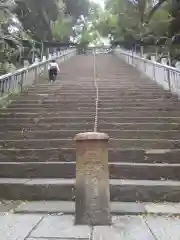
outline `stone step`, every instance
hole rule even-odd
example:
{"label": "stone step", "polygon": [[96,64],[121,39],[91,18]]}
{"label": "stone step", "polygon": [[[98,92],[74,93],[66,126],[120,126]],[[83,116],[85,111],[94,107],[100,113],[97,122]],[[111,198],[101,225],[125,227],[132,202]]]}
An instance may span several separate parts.
{"label": "stone step", "polygon": [[[120,116],[122,117],[112,116],[112,114],[109,114],[109,117],[100,115],[98,119],[101,121],[101,126],[102,124],[113,123],[113,124],[120,123],[133,123],[137,124],[138,123],[149,123],[153,122],[158,123],[180,123],[180,116],[178,117],[173,117],[171,116],[167,117],[157,116],[153,116],[145,117],[144,115],[135,117],[128,117]],[[1,123],[1,119],[0,117],[0,121]]]}
{"label": "stone step", "polygon": [[[20,132],[29,131],[39,131],[54,130],[58,131],[65,130],[71,131],[72,130],[78,130],[79,132],[88,131],[92,131],[94,128],[94,124],[92,120],[91,122],[93,123],[86,122],[88,123],[81,121],[76,123],[68,122],[68,123],[64,121],[64,123],[37,123],[37,125],[34,121],[34,123],[29,123],[27,124],[26,122],[22,123],[19,123],[15,125],[13,122],[9,123],[1,124],[0,127],[0,131],[9,131],[7,132],[14,131],[22,131]],[[178,126],[175,128],[175,125],[174,128],[175,129],[178,129]]]}
{"label": "stone step", "polygon": [[[48,91],[42,90],[42,91],[38,89],[34,91],[28,90],[28,96],[32,96],[37,95],[37,94],[41,96],[45,96],[49,98],[51,95],[54,96],[58,97],[60,99],[64,98],[64,97],[69,99],[73,98],[77,99],[81,97],[89,97],[91,99],[92,96],[96,96],[96,92],[95,89],[92,91],[87,92],[81,91],[80,90],[72,93],[69,91],[65,92],[60,90],[61,89],[53,90],[46,90]],[[162,96],[166,96],[165,94]],[[106,96],[105,94],[104,96]],[[157,94],[156,95],[157,97]]]}
{"label": "stone step", "polygon": [[114,139],[116,138],[112,139],[111,138],[110,145],[113,148],[133,148],[150,149],[180,149],[180,140],[159,139],[122,139]]}
{"label": "stone step", "polygon": [[[21,162],[17,163],[11,162],[0,162],[0,178],[58,178],[60,177],[66,179],[76,178],[76,163],[74,162],[27,162]],[[112,162],[109,165],[109,174],[110,179],[124,179],[147,180],[180,180],[180,176],[179,174],[180,168],[180,164],[173,164],[139,163],[130,163],[122,162],[118,163]]]}
{"label": "stone step", "polygon": [[[134,98],[136,99],[132,98],[133,99],[129,98],[128,99],[123,97],[122,99],[121,97],[117,98],[111,97],[111,99],[109,98],[107,99],[103,98],[105,99],[100,99],[99,102],[103,104],[103,103],[106,104],[106,103],[109,104],[119,103],[122,104],[150,104],[155,105],[159,103],[161,103],[162,104],[163,102],[168,104],[169,103],[173,104],[171,103],[179,104],[179,103],[178,99],[174,98],[171,98],[167,99],[160,96],[158,96],[160,97],[156,99],[152,98],[147,99],[141,98]],[[57,98],[56,98],[53,100],[57,100]]]}
{"label": "stone step", "polygon": [[[149,88],[145,87],[139,88],[135,86],[131,87],[131,89],[128,85],[126,86],[122,86],[122,88],[119,88],[119,86],[115,85],[110,88],[111,87],[102,88],[101,84],[100,83],[99,89],[99,93],[102,95],[113,95],[111,94],[120,95],[133,95],[144,94],[146,93],[150,95],[154,95],[158,94],[161,95],[170,96],[171,94],[170,92],[155,88]],[[93,84],[92,83],[92,87],[90,86],[89,85],[87,90],[87,88],[83,88],[79,83],[79,87],[69,86],[64,87],[64,88],[58,85],[53,86],[44,88],[40,87],[41,88],[31,88],[28,90],[28,94],[36,94],[36,93],[40,94],[44,94],[53,92],[56,94],[61,93],[59,94],[65,95],[63,94],[70,95],[78,95],[83,94],[85,95],[94,94],[96,90]]]}
{"label": "stone step", "polygon": [[[56,101],[58,100],[64,102],[62,101],[66,101],[70,102],[69,101],[73,102],[78,101],[76,102],[81,101],[91,101],[95,99],[96,99],[96,95],[94,94],[95,95],[89,94],[88,96],[86,95],[80,94],[82,95],[78,95],[75,97],[74,95],[74,97],[70,95],[71,96],[56,94],[51,93],[53,94],[30,94],[27,96],[21,96],[21,99],[31,100],[36,99],[40,100],[44,99],[49,100],[56,100]],[[111,98],[107,100],[112,100]],[[118,101],[118,98],[117,99]]]}
{"label": "stone step", "polygon": [[[118,99],[123,97],[123,99],[128,101],[129,100],[133,100],[138,99],[136,100],[143,99],[161,99],[159,98],[164,99],[177,100],[177,98],[172,96],[159,94],[154,95],[150,95],[150,94],[146,96],[145,92],[144,94],[132,95],[122,95],[124,96],[118,95],[113,95],[113,99],[111,95],[100,95],[100,99],[101,101],[108,100],[118,101]],[[61,97],[63,97],[62,95]],[[71,97],[73,97],[72,95]]]}
{"label": "stone step", "polygon": [[[115,138],[110,140],[110,144],[111,148],[131,148],[152,149],[180,149],[180,140],[159,139],[127,139],[119,138],[115,139]],[[75,142],[70,139],[66,139],[60,138],[58,139],[30,139],[10,140],[0,140],[0,148],[26,148],[24,149],[31,148],[37,149],[42,148],[56,148],[61,147],[59,148],[67,147],[71,147],[75,146]]]}
{"label": "stone step", "polygon": [[[96,96],[91,96],[91,98],[81,97],[75,99],[71,98],[61,98],[56,96],[44,97],[38,98],[35,96],[29,97],[24,97],[20,96],[16,101],[12,101],[10,106],[9,107],[25,105],[27,104],[27,106],[32,105],[36,106],[41,104],[50,105],[54,104],[59,106],[68,105],[74,103],[77,105],[85,105],[83,106],[91,105],[96,100]],[[178,100],[176,99],[167,99],[160,97],[158,99],[150,98],[152,99],[136,98],[132,98],[134,99],[128,98],[120,98],[120,97],[111,99],[113,98],[108,97],[108,99],[100,99],[99,102],[100,106],[110,106],[116,105],[119,106],[137,106],[141,106],[143,105],[148,107],[148,106],[152,107],[153,106],[163,105],[165,102],[167,107],[175,106],[179,106],[180,104]]]}
{"label": "stone step", "polygon": [[[31,91],[37,91],[38,89],[42,91],[44,90],[47,91],[51,91],[51,90],[63,92],[68,92],[68,87],[70,92],[78,92],[78,90],[88,92],[92,91],[95,89],[94,84],[94,79],[92,75],[91,77],[84,79],[80,80],[80,77],[76,78],[76,82],[70,81],[67,80],[69,79],[62,79],[62,81],[57,81],[56,84],[49,84],[48,81],[46,85],[34,85],[29,87],[30,92]],[[117,79],[118,80],[114,82],[112,78],[108,79],[111,81],[106,81],[105,82],[103,78],[97,80],[100,91],[105,91],[105,92],[109,90],[115,92],[122,92],[123,90],[128,91],[132,91],[132,92],[136,91],[140,92],[142,88],[142,92],[145,91],[150,91],[154,92],[156,91],[163,92],[167,94],[170,94],[169,90],[163,90],[163,88],[151,84],[143,84],[142,82],[138,83],[132,81],[128,81],[128,79],[124,79],[126,80],[124,81]],[[122,85],[119,85],[121,81]],[[71,77],[73,76],[68,76]]]}
{"label": "stone step", "polygon": [[95,116],[95,109],[91,112],[92,111],[87,112],[83,111],[80,109],[75,110],[71,111],[58,111],[51,109],[51,111],[44,110],[46,111],[42,112],[38,112],[40,111],[34,112],[22,112],[6,113],[0,113],[0,119],[13,118],[19,118],[32,117],[36,117],[40,116],[41,118],[44,117],[52,116],[53,118],[56,117],[62,117],[60,116],[67,117],[72,117],[70,116],[79,117],[77,116],[84,117],[88,117]]}
{"label": "stone step", "polygon": [[[0,132],[0,139],[3,140],[10,140],[31,139],[55,139],[64,138],[71,139],[75,137],[75,135],[79,133],[80,131],[79,129],[67,130],[69,129],[63,130],[49,130],[51,129],[43,130],[23,129],[20,131],[10,131],[6,132],[5,130]],[[110,138],[131,139],[152,139],[156,140],[161,139],[180,140],[180,130],[166,130],[162,131],[156,130],[119,130],[103,129],[102,133],[103,132],[106,132],[109,136]],[[81,130],[82,132],[86,132],[87,128],[82,125]],[[93,131],[93,127],[92,128],[88,130]]]}
{"label": "stone step", "polygon": [[126,107],[130,108],[137,107],[158,108],[171,108],[178,107],[180,106],[180,102],[176,101],[160,99],[158,101],[154,100],[155,101],[149,101],[143,100],[139,101],[127,100],[128,101],[121,99],[114,101],[115,100],[109,101],[100,101],[99,104],[100,107],[114,107],[112,106],[119,107]]}
{"label": "stone step", "polygon": [[[75,162],[76,160],[75,152],[75,148],[61,148],[49,148],[29,149],[31,148],[26,149],[20,148],[22,149],[14,148],[0,148],[0,162],[58,162]],[[176,163],[180,163],[179,153],[180,155],[180,149],[149,149],[143,150],[145,149],[136,148],[132,149],[132,148],[127,149],[117,148],[109,148],[109,162],[114,162],[119,163],[123,162],[132,163],[167,163],[171,164]]]}
{"label": "stone step", "polygon": [[[111,76],[107,81],[103,81],[105,80],[102,78],[98,81],[98,85],[100,90],[103,89],[112,89],[121,91],[124,90],[126,91],[131,90],[139,90],[141,89],[145,91],[146,90],[157,90],[162,91],[162,90],[168,94],[169,92],[169,94],[171,93],[167,90],[163,90],[160,86],[156,85],[155,86],[152,82],[148,83],[147,83],[146,79],[144,82],[133,82],[131,78],[129,82],[129,80],[127,77],[124,82],[123,79],[119,79],[119,78],[114,81],[114,78],[113,80]],[[137,81],[137,78],[134,79]]]}
{"label": "stone step", "polygon": [[[9,113],[5,112],[5,113],[0,112],[0,118],[3,119],[10,118],[10,117],[14,118],[33,117],[40,115],[47,117],[49,116],[58,117],[62,117],[60,116],[66,117],[77,116],[86,117],[90,117],[95,115],[95,108],[94,111],[83,111],[80,109],[75,110],[71,111],[57,111],[54,109],[50,109],[52,110],[47,112],[47,111],[42,112],[36,111],[38,112],[19,112]],[[141,117],[145,118],[150,117],[155,117],[159,118],[164,117],[171,118],[168,116],[175,117],[180,117],[180,110],[178,111],[160,111],[156,110],[152,111],[141,111],[143,110],[137,111],[117,111],[115,112],[111,110],[107,111],[107,109],[105,112],[100,110],[98,115],[102,118],[109,118],[109,116],[116,118],[126,117],[128,118]]]}
{"label": "stone step", "polygon": [[[156,93],[171,94],[170,92],[156,87],[146,86],[146,85],[141,87],[141,89],[139,85],[133,85],[133,88],[131,85],[125,84],[123,83],[120,87],[115,84],[112,84],[111,87],[106,86],[105,88],[104,86],[106,82],[98,82],[100,86],[99,91],[100,89],[100,93],[125,93],[123,92],[131,93],[144,93],[142,92]],[[82,83],[82,81],[79,85],[79,87],[76,86],[78,85],[70,85],[69,83],[68,87],[64,85],[59,85],[59,83],[56,85],[47,85],[49,84],[42,86],[43,85],[37,86],[37,85],[29,89],[28,92],[37,92],[37,90],[49,92],[47,91],[56,91],[54,92],[60,91],[61,93],[65,93],[69,94],[72,93],[76,94],[79,92],[89,93],[95,91],[95,87],[92,85],[94,87],[90,88],[90,86],[86,87],[85,85],[83,88]],[[92,82],[94,81],[92,77]]]}
{"label": "stone step", "polygon": [[[31,97],[38,95],[47,99],[55,99],[66,100],[70,100],[77,99],[75,100],[86,98],[88,100],[90,100],[96,96],[96,92],[95,91],[91,93],[91,92],[87,93],[81,92],[83,93],[79,92],[75,93],[77,94],[71,93],[73,94],[67,94],[59,91],[57,92],[52,91],[48,92],[44,91],[40,92],[38,90],[36,94],[35,92],[33,93],[28,91],[28,96]],[[118,95],[117,96],[118,98]]]}
{"label": "stone step", "polygon": [[[65,117],[63,116],[59,117],[49,116],[50,117],[44,116],[39,115],[41,116],[35,115],[37,116],[21,117],[14,117],[12,118],[0,117],[0,127],[1,125],[3,126],[9,124],[15,124],[13,125],[20,124],[35,124],[35,125],[39,124],[60,123],[67,123],[65,124],[72,123],[80,123],[85,124],[94,122],[94,116],[90,117],[78,116]],[[179,120],[180,122],[180,117]]]}
{"label": "stone step", "polygon": [[[136,110],[122,111],[117,111],[115,112],[111,110],[105,112],[100,109],[99,114],[100,117],[109,117],[107,116],[116,117],[130,117],[131,115],[132,119],[134,117],[141,117],[139,116],[146,117],[170,117],[168,116],[175,117],[180,117],[180,111],[160,111],[155,109],[154,111],[144,111],[140,110],[134,111]],[[85,114],[84,112],[83,114]]]}
{"label": "stone step", "polygon": [[[122,92],[123,90],[130,91],[136,91],[147,90],[147,91],[149,90],[153,92],[154,91],[159,91],[170,94],[170,91],[168,90],[164,90],[160,87],[157,86],[159,85],[153,85],[151,81],[151,83],[147,83],[147,81],[145,84],[129,81],[128,83],[128,80],[122,81],[122,78],[121,80],[121,84],[119,84],[119,81],[113,81],[112,78],[110,82],[108,78],[107,81],[102,78],[101,79],[97,80],[98,84],[100,87],[100,91],[108,91],[108,89],[111,91],[118,91]],[[86,89],[88,92],[89,87],[85,86],[86,82],[85,80],[82,85],[82,83],[77,83],[77,85],[69,84],[71,88],[70,90],[77,90],[78,92],[78,86],[81,86],[81,89]],[[64,84],[65,85],[60,88],[68,90],[66,85]],[[92,79],[91,79],[92,81],[94,80]],[[63,82],[66,83],[66,81]],[[48,87],[48,85],[45,86]]]}
{"label": "stone step", "polygon": [[[30,179],[26,178],[22,179],[16,178],[0,178],[0,199],[21,200],[35,200],[54,200],[71,201],[75,199],[75,186],[74,188],[75,180],[73,179],[34,179]],[[180,181],[163,181],[147,180],[122,180],[114,179],[110,181],[110,191],[111,201],[138,202],[179,202],[180,198]]]}
{"label": "stone step", "polygon": [[[163,104],[164,102],[167,104],[175,104],[179,105],[180,103],[177,99],[165,99],[161,97],[157,98],[159,99],[133,99],[125,100],[122,98],[118,98],[117,101],[114,101],[114,98],[108,99],[107,101],[105,98],[102,102],[100,98],[99,103],[102,104],[108,105],[120,104],[118,105],[127,104],[146,104],[144,105],[151,104],[153,105],[158,104]],[[12,106],[26,105],[32,105],[37,106],[37,104],[57,104],[55,103],[62,105],[66,104],[70,104],[75,101],[73,99],[71,100],[66,99],[66,100],[61,99],[52,97],[53,98],[42,97],[38,97],[38,100],[36,96],[33,97],[35,98],[30,99],[27,95],[27,97],[19,96],[21,97],[17,97],[16,100],[12,100],[11,103],[12,104],[8,107]],[[94,98],[87,100],[79,99],[79,101],[75,103],[77,104],[90,104],[95,101],[92,99]]]}
{"label": "stone step", "polygon": [[[77,111],[77,112],[81,111],[86,113],[87,112],[94,112],[95,110],[95,101],[91,106],[87,107],[84,107],[76,105],[72,103],[71,105],[67,106],[47,106],[44,107],[43,105],[35,107],[35,108],[28,107],[20,108],[22,107],[15,108],[11,108],[1,109],[0,111],[0,115],[9,114],[7,115],[21,114],[21,115],[27,112],[28,113],[46,113],[48,110],[48,113],[53,113],[54,115],[54,111],[57,113],[73,111],[71,112]],[[163,107],[157,107],[159,106],[153,107],[125,107],[121,106],[113,107],[103,107],[99,106],[100,113],[103,112],[103,113],[108,112],[109,114],[109,112],[114,115],[114,113],[120,113],[125,112],[129,111],[134,112],[134,111],[139,112],[151,112],[153,113],[158,111],[160,116],[162,112],[164,115],[166,111],[171,112],[172,112],[172,116],[175,112],[175,114],[179,113],[179,106],[169,108],[165,106]]]}
{"label": "stone step", "polygon": [[102,132],[113,131],[118,131],[116,132],[123,130],[132,131],[130,130],[137,131],[142,131],[140,130],[148,131],[152,131],[150,130],[157,131],[165,131],[174,130],[172,131],[178,130],[176,131],[180,130],[180,124],[176,123],[158,123],[154,122],[140,123],[104,123],[103,120],[99,122],[98,131]]}
{"label": "stone step", "polygon": [[[163,130],[165,131],[159,130],[117,130],[119,129],[114,130],[106,129],[106,132],[105,129],[102,131],[105,132],[111,137],[109,138],[116,138],[133,139],[155,139],[153,140],[160,139],[165,139],[176,140],[180,140],[180,130]],[[5,139],[5,136],[4,137]]]}
{"label": "stone step", "polygon": [[[72,103],[75,107],[83,107],[87,108],[89,107],[93,107],[95,103],[95,100],[87,102],[73,102],[75,101],[69,102],[71,101],[67,102],[56,101],[48,102],[40,102],[40,101],[36,103],[17,103],[15,102],[8,106],[8,108],[4,109],[0,109],[3,110],[10,109],[8,110],[15,109],[23,109],[27,108],[29,109],[48,108],[52,107],[57,108],[58,106],[60,110],[62,106],[63,107],[72,107]],[[175,105],[174,107],[176,107]]]}
{"label": "stone step", "polygon": [[[180,105],[180,103],[178,102],[164,102],[163,100],[160,102],[147,102],[143,101],[138,103],[139,102],[127,102],[119,101],[115,102],[113,101],[99,102],[99,108],[115,108],[129,109],[138,108],[143,109],[145,108],[150,109],[148,108],[157,109],[167,109],[171,110],[175,109],[179,109]],[[59,107],[59,109],[66,106],[71,108],[72,104],[77,107],[84,107],[88,108],[89,107],[93,107],[95,103],[95,100],[92,101],[84,102],[85,101],[80,101],[76,102],[72,101],[71,102],[61,101],[44,102],[30,103],[31,102],[25,103],[21,103],[17,102],[11,103],[8,107],[8,108],[3,109],[2,108],[0,112],[7,109],[10,110],[15,108],[16,109],[26,109],[24,108],[31,109],[45,108],[46,109],[52,107],[56,108]]]}
{"label": "stone step", "polygon": [[80,112],[84,113],[82,112],[88,113],[86,112],[91,112],[91,113],[95,111],[95,101],[91,106],[87,107],[83,107],[75,105],[76,104],[71,104],[71,106],[64,106],[66,105],[59,107],[61,106],[53,106],[44,107],[43,105],[40,107],[38,106],[34,108],[27,107],[25,108],[17,107],[19,108],[11,108],[1,109],[0,112],[0,116],[3,115],[23,115],[27,113],[28,114],[38,114],[44,113],[49,114],[53,114],[57,113],[57,114],[62,112],[64,113],[73,112],[74,114],[75,110],[78,114]]}
{"label": "stone step", "polygon": [[[68,105],[72,104],[74,101],[67,100],[63,100],[61,101],[57,98],[50,99],[46,98],[41,98],[36,100],[30,99],[29,100],[25,98],[27,97],[20,97],[22,98],[17,98],[17,100],[13,100],[9,106],[10,108],[12,107],[16,107],[23,106],[21,107],[29,106],[36,107],[38,105],[42,105],[40,104],[47,105],[60,105],[60,106],[65,104]],[[95,101],[92,99],[88,101],[79,101],[75,104],[80,105],[91,105]],[[111,104],[111,101],[107,101],[110,102]]]}
{"label": "stone step", "polygon": [[56,148],[61,147],[59,148],[68,147],[72,148],[71,147],[75,146],[75,142],[71,139],[51,139],[47,138],[49,139],[33,139],[9,140],[0,140],[0,148],[21,148],[25,149],[32,148],[36,149],[43,148]]}
{"label": "stone step", "polygon": [[[19,131],[0,132],[0,139],[3,140],[12,140],[31,139],[57,139],[61,138],[66,139],[73,139],[79,132],[79,130],[78,129],[70,130],[48,130],[40,131],[36,130],[36,131],[28,129],[21,129],[23,130]],[[81,127],[81,131],[85,133],[87,129],[86,126],[83,130],[83,124]],[[93,125],[90,130],[91,131],[93,131]]]}
{"label": "stone step", "polygon": [[[167,99],[171,98],[173,97],[168,94],[160,92],[155,93],[154,91],[154,93],[148,92],[128,92],[116,93],[106,92],[108,93],[103,92],[103,94],[100,90],[99,95],[99,97],[101,100],[104,99],[111,97],[112,100],[112,94],[114,99],[123,98],[129,98],[127,99],[136,98],[147,98],[145,97],[150,98],[159,98],[159,96],[160,96]],[[72,94],[71,97],[75,96],[75,94]],[[62,94],[61,96],[63,96]]]}
{"label": "stone step", "polygon": [[[117,95],[113,95],[113,99],[111,95],[104,95],[99,97],[100,101],[117,101],[122,97],[124,101],[138,101],[146,99],[147,100],[155,100],[159,101],[159,99],[163,100],[172,100],[176,101],[178,100],[176,97],[164,95],[165,96],[161,96],[161,94],[157,95],[152,95],[154,96],[143,94],[145,95],[125,95],[123,96]],[[46,93],[28,94],[28,98],[26,98],[30,100],[37,96],[36,95],[40,96],[39,99],[43,98],[42,97],[54,100],[64,101],[66,100],[71,101],[75,100],[74,101],[84,100],[86,101],[90,100],[95,99],[96,95],[97,94],[91,95],[93,94],[86,95],[82,94],[72,95],[67,96],[66,94],[54,94],[53,92],[51,93]]]}
{"label": "stone step", "polygon": [[[112,94],[116,100],[116,98],[134,98],[136,97],[139,98],[144,98],[145,96],[149,98],[157,98],[161,97],[167,99],[171,98],[176,99],[178,99],[169,94],[163,92],[165,91],[159,91],[153,92],[144,90],[144,92],[142,91],[121,91],[123,92],[117,91],[108,91],[108,88],[107,91],[99,91],[99,95],[100,99],[105,99],[111,97],[112,100]],[[40,91],[41,90],[33,91],[28,90],[28,95],[31,96],[38,94],[43,95],[47,95],[49,98],[52,94],[53,95],[60,98],[60,99],[64,97],[72,99],[73,98],[77,99],[83,97],[87,97],[91,98],[91,97],[96,95],[95,89],[92,91],[88,91],[88,92],[81,90],[74,92],[68,91],[66,92],[59,89],[57,91],[53,90],[47,91],[44,90]]]}
{"label": "stone step", "polygon": [[[154,112],[159,111],[159,113],[168,111],[171,112],[177,111],[178,113],[180,105],[176,106],[173,106],[169,107],[165,105],[163,106],[157,106],[159,105],[153,106],[122,106],[124,105],[114,106],[114,108],[112,104],[112,106],[103,106],[99,105],[99,108],[100,112],[115,112],[113,113],[117,112],[117,113],[121,112],[125,112],[129,111],[134,112],[134,111],[138,112],[145,111],[145,112],[147,111]],[[84,109],[83,107],[82,109]]]}
{"label": "stone step", "polygon": [[[66,131],[77,130],[80,132],[87,131],[91,131],[94,127],[94,122],[90,123],[86,123],[82,122],[72,123],[73,122],[68,123],[64,122],[64,123],[29,123],[19,123],[15,125],[14,124],[13,122],[0,125],[0,132],[9,131],[7,132],[14,131],[39,131],[54,130],[61,131],[59,130]],[[102,121],[102,125],[100,122],[98,129],[98,131],[103,132],[112,131],[112,132],[124,130],[131,131],[142,131],[140,130],[148,131],[152,131],[150,130],[157,131],[175,131],[176,129],[177,133],[180,129],[180,124],[176,123],[136,123],[111,123],[103,123]]]}
{"label": "stone step", "polygon": [[[24,118],[22,119],[17,119],[19,120],[13,119],[7,119],[3,121],[0,121],[0,131],[5,131],[7,128],[7,131],[30,131],[43,130],[41,131],[50,130],[76,130],[83,131],[83,129],[87,129],[85,130],[88,131],[94,127],[94,120],[93,118],[87,119],[87,121],[83,118],[74,118],[60,119],[58,118],[56,122],[54,118],[51,124],[50,119],[32,118],[34,119],[28,118]],[[118,130],[116,131],[125,130],[147,130],[145,131],[153,130],[162,131],[175,130],[179,131],[180,129],[180,123],[151,122],[151,117],[148,122],[143,123],[139,122],[139,123],[134,122],[125,123],[110,121],[107,119],[108,121],[101,120],[99,124],[98,130],[101,132],[106,132],[108,129],[113,131]],[[132,119],[127,119],[128,121]],[[166,121],[168,120],[167,118]]]}

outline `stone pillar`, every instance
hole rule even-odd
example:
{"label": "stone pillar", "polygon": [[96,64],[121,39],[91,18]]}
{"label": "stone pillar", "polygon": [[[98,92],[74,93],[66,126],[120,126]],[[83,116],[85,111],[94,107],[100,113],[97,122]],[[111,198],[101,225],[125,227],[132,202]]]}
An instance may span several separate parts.
{"label": "stone pillar", "polygon": [[88,132],[86,133],[81,133],[76,135],[76,199],[75,223],[81,225],[89,225],[93,226],[100,225],[109,225],[111,222],[110,208],[109,203],[110,199],[109,180],[108,157],[108,147],[109,135],[102,133]]}

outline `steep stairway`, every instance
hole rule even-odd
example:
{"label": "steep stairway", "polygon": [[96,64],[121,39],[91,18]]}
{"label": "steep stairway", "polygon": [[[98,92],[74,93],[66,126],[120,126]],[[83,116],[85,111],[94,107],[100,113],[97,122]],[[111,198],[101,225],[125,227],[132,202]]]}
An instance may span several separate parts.
{"label": "steep stairway", "polygon": [[[50,84],[45,80],[37,84],[17,98],[5,109],[0,109],[0,198],[5,199],[36,200],[73,200],[75,195],[74,183],[75,175],[75,143],[72,138],[79,132],[92,131],[94,129],[96,93],[94,82],[94,59],[92,54],[85,56],[77,56],[61,64],[61,72],[56,83]],[[180,103],[176,97],[165,91],[137,71],[114,56],[109,54],[97,54],[96,59],[96,81],[99,89],[98,122],[98,131],[108,133],[111,138],[110,143],[109,158],[111,201],[180,201]]]}

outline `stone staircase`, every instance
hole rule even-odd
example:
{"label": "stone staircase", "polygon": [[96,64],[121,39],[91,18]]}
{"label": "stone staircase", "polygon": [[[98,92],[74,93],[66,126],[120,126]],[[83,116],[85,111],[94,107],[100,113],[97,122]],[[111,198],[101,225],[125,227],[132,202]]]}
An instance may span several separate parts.
{"label": "stone staircase", "polygon": [[[13,101],[8,108],[0,110],[0,198],[4,199],[19,200],[72,200],[75,196],[74,184],[75,180],[75,143],[72,139],[78,132],[93,131],[94,127],[96,91],[94,84],[94,67],[92,55],[74,57],[61,65],[61,73],[56,83],[50,84],[45,80],[38,83]],[[112,55],[100,54],[96,56],[96,75],[99,88],[99,100],[98,131],[108,133],[111,138],[109,154],[111,201],[126,201],[130,202],[137,201],[180,201],[180,101],[168,92],[163,90],[137,71]]]}

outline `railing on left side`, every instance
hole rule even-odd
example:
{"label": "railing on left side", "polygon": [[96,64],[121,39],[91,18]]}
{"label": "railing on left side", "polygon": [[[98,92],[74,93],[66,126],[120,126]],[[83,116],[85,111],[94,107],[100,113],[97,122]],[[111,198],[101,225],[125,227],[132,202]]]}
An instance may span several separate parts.
{"label": "railing on left side", "polygon": [[0,76],[0,101],[6,99],[9,95],[14,94],[21,92],[27,88],[29,86],[30,86],[37,80],[38,76],[44,72],[47,72],[47,68],[49,63],[52,59],[56,59],[59,63],[66,60],[72,56],[76,54],[76,53],[75,49],[69,49],[58,53],[50,59],[40,62],[33,64],[27,67],[16,71],[17,72],[7,74]]}
{"label": "railing on left side", "polygon": [[133,66],[148,76],[148,77],[156,82],[160,85],[166,90],[169,90],[172,94],[176,94],[180,97],[180,71],[172,67],[155,62],[141,57],[135,54],[134,52],[125,50],[120,48],[115,48],[114,52],[117,56],[129,64]]}

